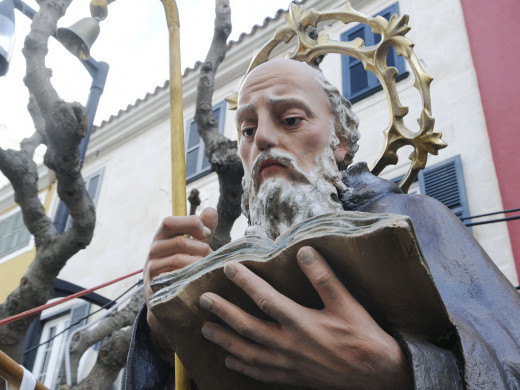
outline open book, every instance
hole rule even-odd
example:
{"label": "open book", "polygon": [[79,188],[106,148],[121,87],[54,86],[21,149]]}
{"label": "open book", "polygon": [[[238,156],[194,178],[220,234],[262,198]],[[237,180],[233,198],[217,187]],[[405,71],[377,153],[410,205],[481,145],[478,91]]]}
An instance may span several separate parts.
{"label": "open book", "polygon": [[224,364],[225,352],[202,337],[201,328],[205,321],[217,321],[215,317],[201,308],[198,303],[200,295],[208,291],[218,294],[255,316],[268,319],[255,305],[249,297],[224,276],[223,267],[229,261],[241,262],[286,296],[304,306],[319,309],[323,306],[319,297],[296,263],[296,252],[303,246],[311,246],[320,252],[349,291],[365,308],[384,330],[391,333],[407,332],[431,342],[437,342],[450,333],[453,327],[418,245],[411,221],[407,216],[353,212],[338,212],[312,218],[295,226],[274,241],[263,238],[249,236],[233,241],[195,264],[156,278],[152,285],[155,292],[150,301],[152,311],[168,332],[168,336],[181,360],[200,389],[295,389],[290,386],[267,385],[228,370]]}

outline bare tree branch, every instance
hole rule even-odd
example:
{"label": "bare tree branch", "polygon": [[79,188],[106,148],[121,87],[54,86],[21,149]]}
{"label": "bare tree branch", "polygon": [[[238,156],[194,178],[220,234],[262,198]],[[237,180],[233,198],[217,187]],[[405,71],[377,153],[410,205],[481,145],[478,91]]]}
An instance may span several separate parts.
{"label": "bare tree branch", "polygon": [[188,195],[188,200],[190,204],[190,210],[189,215],[195,215],[197,207],[201,204],[200,196],[199,195],[200,193],[196,188],[192,189],[189,196]]}
{"label": "bare tree branch", "polygon": [[[114,329],[120,329],[133,325],[138,312],[143,303],[143,291],[142,289],[134,295],[126,306],[120,310],[116,311],[112,313],[93,328],[76,333],[73,338],[70,349],[71,373],[71,384],[77,385],[77,373],[80,359],[87,349],[102,340],[108,337],[112,337]],[[127,350],[121,352],[125,355],[121,358],[116,358],[116,360],[126,362],[126,358]],[[99,357],[96,364],[100,364],[104,367],[111,367],[111,364],[102,363]],[[104,358],[115,358],[109,355]],[[123,368],[124,364],[119,367],[119,370]]]}
{"label": "bare tree branch", "polygon": [[131,327],[114,330],[111,335],[103,340],[100,346],[97,359],[96,364],[86,378],[82,380],[80,384],[74,385],[70,387],[65,385],[61,386],[59,390],[89,390],[93,389],[106,390],[110,389],[120,371],[126,362],[126,355],[128,351],[130,343],[132,331]]}
{"label": "bare tree branch", "polygon": [[[95,223],[95,213],[93,204],[86,191],[80,172],[79,144],[88,127],[85,109],[77,103],[68,103],[61,100],[50,82],[52,72],[44,66],[48,48],[48,39],[54,33],[58,19],[63,15],[71,0],[37,0],[41,9],[35,16],[23,50],[27,63],[27,72],[24,81],[31,95],[28,107],[36,129],[36,133],[22,141],[20,151],[0,149],[0,169],[13,185],[16,202],[20,205],[26,225],[35,238],[36,256],[20,285],[0,307],[0,318],[4,318],[45,303],[51,296],[56,277],[69,258],[90,243]],[[212,245],[215,249],[229,241],[231,227],[240,213],[242,165],[237,155],[237,145],[219,133],[218,126],[212,111],[212,101],[215,73],[226,52],[226,42],[231,30],[231,24],[229,0],[216,0],[216,13],[214,37],[199,79],[196,118],[200,133],[205,143],[208,157],[219,178],[221,196],[218,205],[219,223]],[[71,348],[72,369],[74,378],[72,389],[109,389],[125,362],[131,335],[130,325],[134,320],[143,296],[135,296],[124,309],[110,316],[93,329],[78,334]],[[43,162],[56,173],[58,195],[66,204],[73,221],[72,228],[63,234],[58,235],[38,198],[38,176],[37,167],[33,160],[35,149],[42,144],[48,146]],[[24,335],[33,318],[27,318],[0,328],[0,348],[20,362]],[[81,383],[77,384],[77,369],[80,358],[88,347],[102,340],[97,360],[93,370]]]}
{"label": "bare tree branch", "polygon": [[[6,177],[10,180],[15,192],[15,200],[20,205],[26,226],[35,237],[36,257],[23,277],[19,286],[0,307],[0,318],[5,318],[45,303],[52,295],[55,279],[67,260],[90,243],[95,225],[95,213],[94,206],[86,191],[80,171],[79,144],[87,129],[87,119],[84,107],[76,103],[68,103],[61,100],[50,82],[51,72],[45,65],[49,37],[55,32],[58,19],[63,16],[71,0],[39,0],[40,10],[34,17],[29,34],[26,39],[23,51],[27,64],[27,72],[24,81],[30,92],[31,100],[28,106],[38,133],[22,142],[20,151],[0,150],[0,168]],[[55,171],[58,182],[58,194],[67,206],[73,219],[72,228],[63,235],[58,235],[38,198],[38,174],[36,165],[33,160],[34,150],[42,142],[48,146],[43,160],[47,166]],[[33,318],[29,317],[0,328],[0,348],[16,360],[20,361],[22,354],[23,339],[29,325]]]}
{"label": "bare tree branch", "polygon": [[225,56],[227,39],[231,31],[231,12],[229,0],[216,0],[216,14],[214,34],[212,42],[205,61],[202,67],[197,90],[197,97],[195,118],[198,126],[199,133],[206,147],[206,154],[213,170],[217,173],[219,182],[220,196],[217,208],[219,219],[215,234],[211,243],[213,250],[231,241],[230,232],[234,222],[240,215],[240,203],[242,192],[241,179],[243,175],[242,164],[237,154],[237,143],[228,139],[218,131],[218,124],[212,110],[212,98],[214,90],[215,72]]}

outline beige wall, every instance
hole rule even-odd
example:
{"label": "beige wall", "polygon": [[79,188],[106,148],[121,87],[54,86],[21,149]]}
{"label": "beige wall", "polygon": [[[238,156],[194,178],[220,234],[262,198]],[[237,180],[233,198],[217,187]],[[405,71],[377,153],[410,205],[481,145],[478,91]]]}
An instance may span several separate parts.
{"label": "beige wall", "polygon": [[[170,214],[171,206],[168,109],[168,91],[163,88],[96,131],[91,140],[84,170],[85,176],[101,168],[105,168],[97,210],[98,220],[93,240],[89,248],[72,258],[60,274],[61,278],[89,287],[142,268],[153,235],[163,217]],[[477,83],[468,44],[460,5],[457,0],[401,0],[399,4],[401,14],[409,13],[412,30],[407,34],[416,44],[416,53],[427,72],[435,79],[432,85],[433,114],[436,119],[436,130],[443,132],[448,147],[429,160],[429,165],[460,154],[462,159],[470,211],[473,215],[502,208],[485,126]],[[234,89],[238,89],[240,80],[248,64],[253,47],[258,47],[271,37],[279,21],[256,30],[254,34],[232,46],[218,72],[217,89],[214,94],[214,103],[220,102]],[[372,162],[382,143],[381,131],[389,119],[384,94],[379,93],[355,104],[354,109],[361,119],[361,147],[357,159]],[[473,228],[475,236],[510,280],[516,284],[517,278],[505,223]],[[211,174],[189,185],[187,190],[196,187],[201,192],[202,206],[215,206],[218,200],[218,185],[215,174]],[[410,128],[416,129],[415,119],[418,115],[417,93],[413,87],[413,76],[398,84],[404,102],[411,108]],[[185,119],[193,118],[196,85],[198,80],[198,72],[190,72],[183,80]],[[395,2],[391,1],[355,0],[351,3],[361,11],[371,15]],[[339,85],[341,78],[339,57],[327,59],[323,65],[324,73]],[[136,277],[104,289],[100,293],[108,297],[114,297],[135,281]],[[392,178],[405,172],[408,160],[405,155],[398,165],[384,173],[383,177]],[[236,138],[233,111],[226,113],[225,134],[232,139]],[[331,8],[344,2],[309,0],[306,5]],[[243,233],[245,222],[243,217],[231,232],[235,238]],[[331,37],[336,37],[348,27],[334,25],[329,28]]]}

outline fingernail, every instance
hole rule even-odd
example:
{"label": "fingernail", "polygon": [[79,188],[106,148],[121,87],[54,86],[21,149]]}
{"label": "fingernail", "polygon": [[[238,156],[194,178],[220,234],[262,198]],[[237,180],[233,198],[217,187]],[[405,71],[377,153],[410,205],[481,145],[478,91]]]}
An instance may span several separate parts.
{"label": "fingernail", "polygon": [[225,364],[227,368],[232,370],[236,370],[235,365],[235,364],[234,360],[230,358],[226,358],[225,360]]}
{"label": "fingernail", "polygon": [[204,226],[203,227],[203,233],[205,237],[207,237],[211,236],[212,232],[211,231],[208,227]]}
{"label": "fingernail", "polygon": [[210,310],[211,309],[213,305],[213,301],[208,297],[205,295],[201,295],[201,296],[199,299],[199,303],[202,308],[206,310]]}
{"label": "fingernail", "polygon": [[210,325],[206,323],[204,323],[202,328],[201,331],[202,335],[207,339],[211,340],[213,333],[213,332]]}
{"label": "fingernail", "polygon": [[227,277],[231,279],[234,278],[235,274],[236,274],[237,270],[236,266],[232,263],[227,263],[224,268],[224,272]]}
{"label": "fingernail", "polygon": [[316,257],[313,251],[309,248],[303,248],[298,252],[299,256],[300,262],[306,265],[309,265],[316,261]]}

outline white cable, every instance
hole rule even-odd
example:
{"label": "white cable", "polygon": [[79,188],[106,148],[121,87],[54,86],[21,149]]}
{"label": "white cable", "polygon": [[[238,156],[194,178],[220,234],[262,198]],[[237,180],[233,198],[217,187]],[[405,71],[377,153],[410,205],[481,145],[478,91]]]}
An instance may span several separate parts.
{"label": "white cable", "polygon": [[23,376],[20,387],[20,390],[34,390],[36,386],[36,380],[32,373],[25,368],[24,366],[20,365],[24,371]]}

